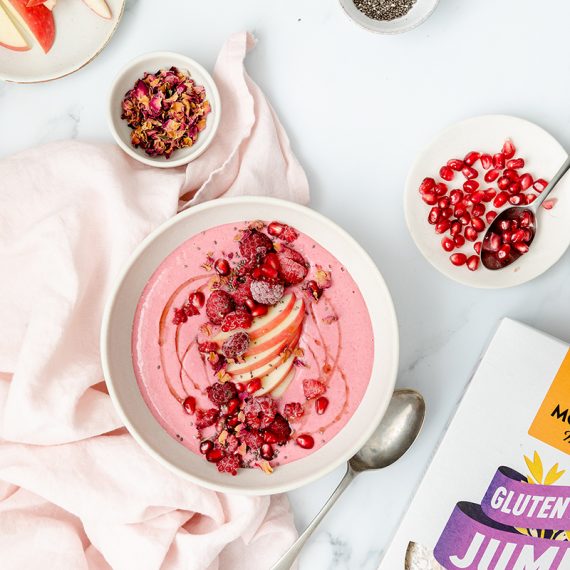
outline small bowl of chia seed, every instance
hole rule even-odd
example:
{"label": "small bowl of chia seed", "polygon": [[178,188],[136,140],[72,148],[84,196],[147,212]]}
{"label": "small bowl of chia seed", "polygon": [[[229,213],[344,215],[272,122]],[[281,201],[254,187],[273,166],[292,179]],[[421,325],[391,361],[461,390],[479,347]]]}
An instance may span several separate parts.
{"label": "small bowl of chia seed", "polygon": [[341,5],[345,12],[351,19],[362,27],[373,32],[387,34],[394,34],[408,31],[420,25],[432,14],[440,0],[339,0]]}

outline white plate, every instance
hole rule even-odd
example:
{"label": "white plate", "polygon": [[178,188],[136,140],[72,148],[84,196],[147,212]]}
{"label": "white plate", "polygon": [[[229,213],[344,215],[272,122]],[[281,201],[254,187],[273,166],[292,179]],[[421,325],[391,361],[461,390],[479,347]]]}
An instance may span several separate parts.
{"label": "white plate", "polygon": [[[150,235],[137,249],[120,277],[107,305],[102,323],[101,348],[103,368],[109,391],[125,425],[144,449],[160,462],[180,475],[214,490],[247,494],[267,494],[284,492],[308,483],[326,474],[350,458],[367,440],[382,418],[392,395],[398,367],[398,334],[396,317],[390,294],[382,277],[371,259],[348,234],[326,218],[310,209],[285,201],[260,197],[246,197],[211,201],[187,210],[164,224]],[[159,424],[146,405],[139,390],[133,368],[131,354],[131,333],[136,307],[144,286],[158,265],[179,245],[196,233],[221,224],[260,218],[268,220],[279,219],[308,234],[337,257],[356,281],[367,304],[373,327],[375,350],[371,379],[359,407],[344,428],[327,444],[307,457],[279,467],[269,476],[256,469],[243,469],[234,477],[219,473],[216,468],[172,438]]]}
{"label": "white plate", "polygon": [[0,79],[21,83],[29,83],[42,82],[57,79],[73,73],[91,62],[105,47],[118,26],[124,10],[125,0],[106,0],[113,15],[111,20],[106,20],[97,15],[81,0],[59,0],[53,11],[55,21],[56,33],[54,45],[46,55],[32,35],[25,34],[32,47],[29,51],[19,52],[0,47]]}
{"label": "white plate", "polygon": [[[490,271],[481,266],[477,271],[471,272],[465,266],[454,267],[449,260],[450,253],[446,253],[441,246],[442,235],[438,235],[427,221],[427,216],[431,207],[422,202],[418,189],[424,177],[431,176],[440,182],[439,169],[451,158],[463,158],[470,151],[475,150],[492,154],[500,151],[506,138],[512,138],[518,154],[526,160],[524,171],[530,172],[536,178],[551,179],[567,157],[566,151],[549,133],[531,122],[515,117],[499,115],[491,115],[469,119],[454,125],[442,132],[430,146],[422,152],[411,168],[406,184],[404,199],[406,221],[410,232],[418,248],[429,262],[444,275],[463,284],[480,288],[504,288],[522,284],[539,276],[558,261],[570,245],[570,176],[566,176],[557,186],[551,197],[558,200],[556,206],[548,212],[541,207],[538,217],[539,230],[530,250],[509,267],[499,271]],[[465,178],[458,172],[455,179],[447,184],[452,188],[461,187]],[[468,241],[460,251],[473,255],[473,244]],[[496,188],[496,183],[487,184],[479,177],[483,188]]]}

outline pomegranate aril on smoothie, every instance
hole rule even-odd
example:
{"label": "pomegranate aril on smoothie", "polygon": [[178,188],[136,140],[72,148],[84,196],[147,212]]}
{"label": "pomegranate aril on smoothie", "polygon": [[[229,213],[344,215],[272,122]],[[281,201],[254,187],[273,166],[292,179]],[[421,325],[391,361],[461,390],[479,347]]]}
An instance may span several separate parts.
{"label": "pomegranate aril on smoothie", "polygon": [[[483,244],[479,242],[500,211],[511,206],[524,206],[532,203],[549,183],[530,172],[522,172],[526,164],[525,158],[517,154],[517,149],[512,139],[506,139],[500,151],[493,153],[486,150],[471,149],[462,160],[452,156],[438,172],[443,181],[438,181],[436,176],[426,176],[420,184],[419,192],[424,202],[432,207],[426,217],[428,222],[441,237],[441,247],[444,252],[451,253],[450,262],[457,267],[465,266],[472,271],[480,269],[479,256],[481,250],[492,251],[499,257],[506,258],[514,248],[521,253],[527,253],[533,235],[519,232],[520,220],[515,220],[502,230],[503,235],[494,235]],[[459,183],[460,188],[449,188],[446,184],[454,179],[455,172],[461,172],[465,180]],[[470,242],[474,244],[476,256],[464,249]],[[543,206],[548,209],[554,205],[548,201]],[[480,165],[484,172],[477,171],[475,165]]]}

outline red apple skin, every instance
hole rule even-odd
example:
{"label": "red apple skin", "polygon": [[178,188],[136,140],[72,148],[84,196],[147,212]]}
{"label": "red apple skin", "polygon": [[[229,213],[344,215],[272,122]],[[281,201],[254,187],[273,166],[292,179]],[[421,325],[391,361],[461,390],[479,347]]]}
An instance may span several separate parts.
{"label": "red apple skin", "polygon": [[0,43],[0,47],[3,47],[9,49],[13,51],[21,52],[28,51],[30,48],[30,46],[16,47],[2,43],[1,41]]}
{"label": "red apple skin", "polygon": [[8,0],[12,6],[16,9],[25,22],[45,53],[48,53],[53,45],[55,38],[55,24],[52,12],[44,6],[40,5],[29,7],[27,6],[28,0]]}

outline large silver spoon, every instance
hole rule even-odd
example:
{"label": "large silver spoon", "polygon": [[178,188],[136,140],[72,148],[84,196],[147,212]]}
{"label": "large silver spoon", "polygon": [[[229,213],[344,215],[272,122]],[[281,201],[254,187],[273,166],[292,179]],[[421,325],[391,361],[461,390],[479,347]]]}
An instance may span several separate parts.
{"label": "large silver spoon", "polygon": [[[509,266],[528,250],[537,232],[537,217],[538,209],[555,187],[564,175],[570,168],[570,155],[544,190],[530,206],[516,206],[507,208],[494,219],[484,236],[481,251],[481,260],[484,267],[491,270],[497,270]],[[500,236],[506,231],[513,233],[510,226],[515,221],[517,225],[517,229],[529,231],[528,239],[514,244],[504,244]]]}
{"label": "large silver spoon", "polygon": [[346,473],[334,492],[307,528],[290,548],[270,570],[289,570],[306,542],[336,501],[357,475],[364,471],[384,468],[395,462],[411,447],[421,430],[425,416],[425,403],[423,397],[417,391],[406,389],[395,391],[384,417],[373,434],[359,452],[349,460]]}

